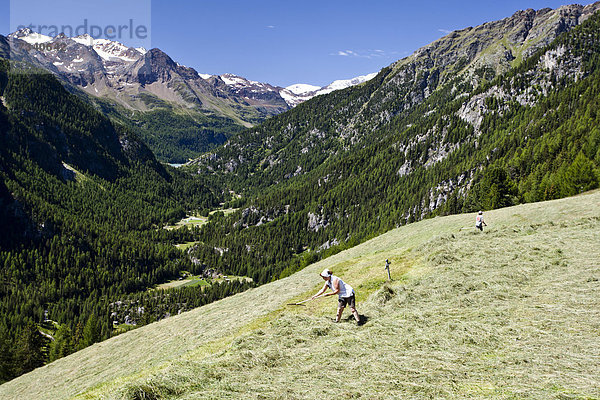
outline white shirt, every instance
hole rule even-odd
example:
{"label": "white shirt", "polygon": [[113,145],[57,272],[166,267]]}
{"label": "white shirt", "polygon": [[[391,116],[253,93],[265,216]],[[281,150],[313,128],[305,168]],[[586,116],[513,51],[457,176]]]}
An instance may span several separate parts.
{"label": "white shirt", "polygon": [[483,219],[483,215],[477,215],[476,220],[476,225],[477,227],[481,226],[484,221]]}
{"label": "white shirt", "polygon": [[339,281],[339,287],[340,291],[338,293],[339,298],[345,298],[350,297],[355,294],[354,293],[353,287],[346,283],[340,278],[332,275],[330,279],[326,282],[330,289],[334,291],[335,290],[332,283],[334,279],[338,279]]}

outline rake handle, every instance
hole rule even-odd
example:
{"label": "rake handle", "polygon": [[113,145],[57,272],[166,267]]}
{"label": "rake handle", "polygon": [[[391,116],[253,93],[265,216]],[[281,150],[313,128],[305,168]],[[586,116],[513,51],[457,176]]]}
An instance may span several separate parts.
{"label": "rake handle", "polygon": [[[300,302],[295,303],[291,303],[288,305],[301,305],[306,302],[313,300],[313,298],[309,298],[309,299],[304,300]],[[316,299],[324,296],[322,295],[319,296],[314,298]]]}

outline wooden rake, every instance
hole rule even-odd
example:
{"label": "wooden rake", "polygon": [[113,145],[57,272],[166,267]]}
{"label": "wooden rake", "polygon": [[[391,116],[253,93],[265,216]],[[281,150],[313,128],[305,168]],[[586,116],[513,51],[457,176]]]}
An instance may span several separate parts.
{"label": "wooden rake", "polygon": [[[302,303],[305,303],[314,299],[310,298],[303,301],[295,303],[289,303],[286,305],[299,305],[304,306],[306,305]],[[315,298],[316,299],[324,296],[322,295]]]}

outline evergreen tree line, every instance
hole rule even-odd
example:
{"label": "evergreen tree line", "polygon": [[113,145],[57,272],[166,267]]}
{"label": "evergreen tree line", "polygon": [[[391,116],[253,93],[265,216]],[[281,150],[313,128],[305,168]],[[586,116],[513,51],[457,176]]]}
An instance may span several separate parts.
{"label": "evergreen tree line", "polygon": [[[212,115],[207,115],[197,112],[186,114],[165,104],[159,108],[145,112],[136,112],[132,117],[122,118],[124,122],[132,126],[156,156],[158,160],[171,163],[184,163],[199,156],[203,153],[225,143],[228,138],[242,131],[243,127],[231,119]],[[130,113],[123,110],[124,115]]]}

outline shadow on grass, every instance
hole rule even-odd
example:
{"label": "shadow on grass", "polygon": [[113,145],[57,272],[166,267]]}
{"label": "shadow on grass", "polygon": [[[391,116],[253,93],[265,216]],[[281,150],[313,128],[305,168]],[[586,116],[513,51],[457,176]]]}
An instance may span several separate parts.
{"label": "shadow on grass", "polygon": [[[367,323],[370,318],[366,315],[359,314],[359,319],[358,325],[361,326]],[[355,321],[354,316],[350,315],[343,319],[344,322],[351,322],[355,323]]]}

